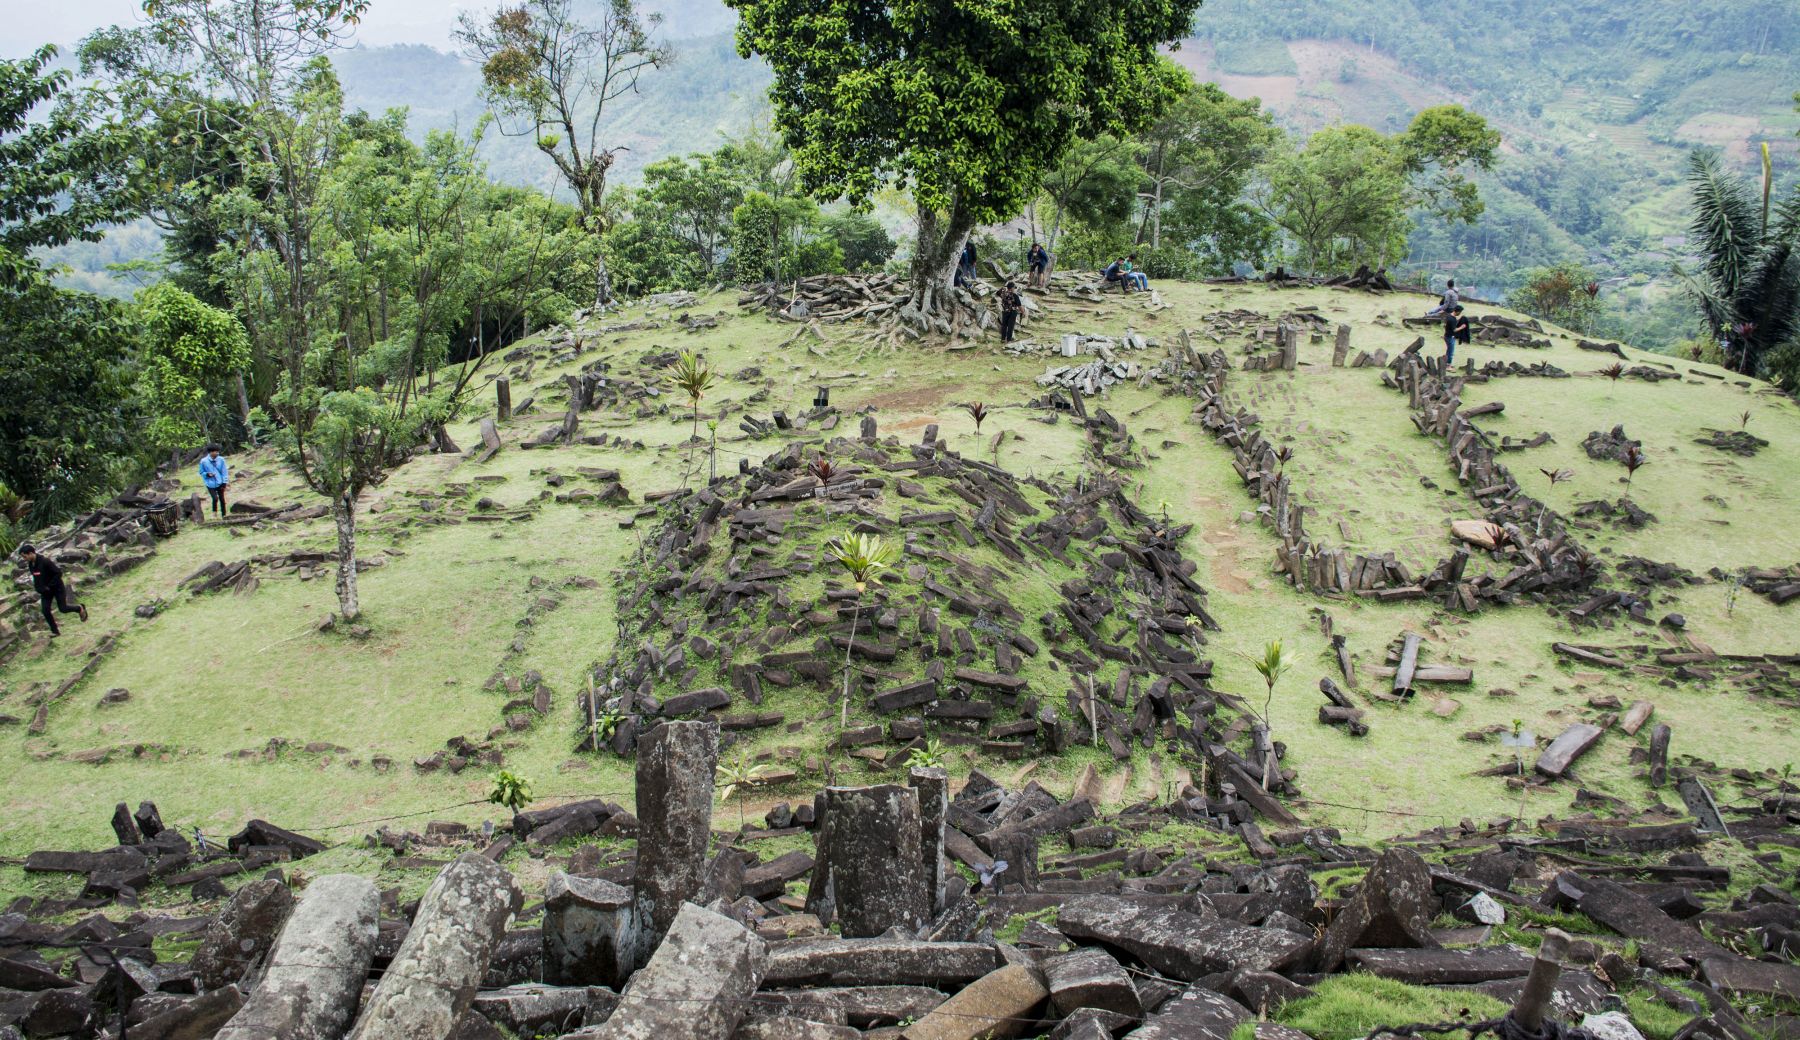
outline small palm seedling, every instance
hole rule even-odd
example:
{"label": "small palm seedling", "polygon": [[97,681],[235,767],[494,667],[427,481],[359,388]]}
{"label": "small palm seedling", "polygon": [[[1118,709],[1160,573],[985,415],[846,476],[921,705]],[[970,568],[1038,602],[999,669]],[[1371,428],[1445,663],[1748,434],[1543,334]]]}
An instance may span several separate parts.
{"label": "small palm seedling", "polygon": [[813,461],[810,467],[812,474],[817,477],[822,484],[828,483],[839,472],[830,459],[821,456]]}
{"label": "small palm seedling", "polygon": [[1278,639],[1269,642],[1260,657],[1246,656],[1265,683],[1265,700],[1260,716],[1262,727],[1267,736],[1268,746],[1265,750],[1262,784],[1265,790],[1271,789],[1276,769],[1276,757],[1273,750],[1272,723],[1271,717],[1273,694],[1275,686],[1291,664],[1291,657],[1285,653],[1282,641]]}
{"label": "small palm seedling", "polygon": [[1625,500],[1629,502],[1631,483],[1637,469],[1648,463],[1648,458],[1639,446],[1631,443],[1626,449],[1622,456],[1621,460],[1627,469]]}
{"label": "small palm seedling", "polygon": [[1283,446],[1274,453],[1278,464],[1278,476],[1284,473],[1285,466],[1294,456],[1293,449],[1289,446]]}
{"label": "small palm seedling", "polygon": [[529,781],[507,770],[501,770],[495,775],[494,786],[487,799],[491,803],[500,805],[515,813],[519,812],[532,798]]}
{"label": "small palm seedling", "polygon": [[733,760],[718,767],[718,784],[720,802],[729,802],[736,796],[740,815],[740,832],[745,826],[745,813],[742,795],[747,787],[751,786],[760,778],[762,767],[751,764],[744,752],[740,750]]}
{"label": "small palm seedling", "polygon": [[625,719],[625,715],[616,711],[604,710],[595,714],[589,725],[590,740],[593,750],[598,751],[609,742]]}
{"label": "small palm seedling", "polygon": [[845,654],[842,719],[841,725],[847,728],[850,698],[850,661],[860,617],[861,597],[870,582],[888,570],[899,554],[898,547],[884,542],[879,535],[851,533],[825,545],[827,555],[844,569],[851,580],[858,595],[853,613],[852,627]]}
{"label": "small palm seedling", "polygon": [[717,478],[716,466],[717,446],[717,434],[719,423],[718,419],[709,419],[706,424],[709,431],[709,483]]}
{"label": "small palm seedling", "polygon": [[1615,362],[1609,366],[1600,370],[1600,374],[1607,376],[1609,379],[1615,382],[1623,376],[1625,370],[1623,364]]}
{"label": "small palm seedling", "polygon": [[989,410],[983,402],[974,402],[965,405],[965,410],[974,421],[977,435],[980,433],[982,423],[989,414]]}
{"label": "small palm seedling", "polygon": [[1740,415],[1740,429],[1747,430],[1748,423],[1752,417],[1752,411],[1746,410]]}
{"label": "small palm seedling", "polygon": [[698,421],[698,407],[704,395],[713,384],[714,376],[708,365],[695,352],[685,351],[680,356],[675,369],[675,383],[689,397],[692,411],[691,441],[697,439]]}
{"label": "small palm seedling", "polygon": [[[1552,470],[1540,468],[1540,471],[1553,486],[1573,479],[1575,475],[1574,471],[1566,468]],[[1543,532],[1543,526],[1548,507],[1548,503],[1543,503],[1540,509],[1540,515],[1537,522],[1537,532],[1541,536]]]}

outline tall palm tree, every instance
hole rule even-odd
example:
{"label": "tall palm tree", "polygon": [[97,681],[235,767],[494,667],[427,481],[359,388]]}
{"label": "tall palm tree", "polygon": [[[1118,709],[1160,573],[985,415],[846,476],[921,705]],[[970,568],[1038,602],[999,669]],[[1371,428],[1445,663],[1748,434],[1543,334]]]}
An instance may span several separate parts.
{"label": "tall palm tree", "polygon": [[1734,371],[1760,375],[1769,352],[1800,334],[1800,203],[1800,186],[1770,210],[1771,172],[1766,159],[1760,194],[1727,174],[1717,153],[1696,150],[1690,157],[1688,179],[1692,195],[1693,218],[1690,233],[1700,266],[1693,274],[1676,268],[1705,317],[1710,335],[1723,335],[1729,344],[1727,362]]}

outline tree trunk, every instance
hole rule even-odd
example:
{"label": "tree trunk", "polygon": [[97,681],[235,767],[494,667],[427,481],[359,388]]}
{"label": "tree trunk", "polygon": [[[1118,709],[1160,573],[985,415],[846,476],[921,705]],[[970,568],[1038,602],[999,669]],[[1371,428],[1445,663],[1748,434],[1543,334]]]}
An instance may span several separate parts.
{"label": "tree trunk", "polygon": [[341,619],[347,621],[354,620],[360,612],[357,584],[355,552],[355,500],[348,492],[333,497],[332,512],[337,529],[339,554],[336,583]]}
{"label": "tree trunk", "polygon": [[898,313],[903,320],[918,327],[947,333],[952,290],[951,276],[963,245],[973,226],[973,221],[957,206],[946,216],[921,206],[918,217],[918,233],[911,268],[911,297]]}
{"label": "tree trunk", "polygon": [[[595,312],[604,313],[609,295],[609,280],[603,245],[599,245],[596,254],[596,283]],[[596,240],[599,244],[599,236],[596,232]]]}
{"label": "tree trunk", "polygon": [[244,379],[240,371],[233,375],[240,411],[240,417],[246,430],[249,430],[251,408]]}

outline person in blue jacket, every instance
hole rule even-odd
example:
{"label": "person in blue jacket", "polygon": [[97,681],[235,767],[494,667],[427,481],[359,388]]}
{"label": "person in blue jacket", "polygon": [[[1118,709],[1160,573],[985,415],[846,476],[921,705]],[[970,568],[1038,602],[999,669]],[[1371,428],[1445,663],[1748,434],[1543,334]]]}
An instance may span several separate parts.
{"label": "person in blue jacket", "polygon": [[230,480],[229,470],[227,462],[216,445],[209,445],[198,466],[199,474],[208,491],[212,511],[222,518],[226,513],[226,493]]}

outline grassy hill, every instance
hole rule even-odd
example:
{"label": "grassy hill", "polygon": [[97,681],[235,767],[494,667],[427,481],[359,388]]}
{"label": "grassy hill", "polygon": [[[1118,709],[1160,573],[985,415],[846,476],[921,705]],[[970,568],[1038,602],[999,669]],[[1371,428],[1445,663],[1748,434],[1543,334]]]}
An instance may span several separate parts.
{"label": "grassy hill", "polygon": [[[1158,344],[1121,358],[1153,370],[1182,335],[1239,363],[1256,344],[1248,329],[1306,313],[1350,326],[1352,351],[1400,351],[1416,337],[1399,322],[1428,306],[1420,296],[1169,283],[1158,294],[1093,302],[1054,296],[1024,336],[1044,353],[981,345],[883,350],[861,343],[856,326],[822,325],[823,340],[715,293],[684,312],[718,322],[689,332],[674,311],[642,307],[527,342],[487,374],[510,374],[513,400],[533,407],[498,426],[506,446],[490,460],[422,454],[363,500],[365,635],[318,627],[335,606],[328,567],[317,560],[335,547],[329,519],[188,526],[117,577],[74,572],[93,619],[47,642],[25,594],[9,599],[5,622],[30,630],[0,672],[0,759],[15,764],[0,800],[0,855],[102,843],[110,804],[152,798],[183,832],[228,833],[253,816],[346,843],[381,826],[485,818],[495,759],[531,780],[538,799],[630,796],[629,760],[573,750],[585,724],[578,696],[640,638],[621,624],[621,598],[639,589],[669,506],[645,503],[709,461],[665,367],[672,350],[699,350],[722,377],[700,416],[720,418],[716,465],[728,473],[786,451],[833,451],[867,409],[897,458],[933,423],[951,451],[1007,470],[1039,510],[1052,500],[1034,481],[1070,487],[1100,475],[1078,423],[1052,417],[1038,382],[1062,333],[1141,334]],[[1795,760],[1792,687],[1781,664],[1720,662],[1675,676],[1652,653],[1792,654],[1794,608],[1708,575],[1800,561],[1795,470],[1800,408],[1762,384],[1625,348],[1625,363],[1673,371],[1673,380],[1599,375],[1614,360],[1551,328],[1541,349],[1482,341],[1464,350],[1477,363],[1552,364],[1569,378],[1503,377],[1468,386],[1464,404],[1504,403],[1475,422],[1492,440],[1550,441],[1501,456],[1526,491],[1566,518],[1620,588],[1634,588],[1620,564],[1633,556],[1691,571],[1695,581],[1654,587],[1645,623],[1617,611],[1578,629],[1566,606],[1522,600],[1464,615],[1427,600],[1394,602],[1303,593],[1273,572],[1275,542],[1223,448],[1193,418],[1195,399],[1153,379],[1127,379],[1093,400],[1131,431],[1142,467],[1117,471],[1140,510],[1189,525],[1179,544],[1221,630],[1206,635],[1214,689],[1260,701],[1262,688],[1246,657],[1279,637],[1299,662],[1276,689],[1272,714],[1308,820],[1374,838],[1467,818],[1568,815],[1577,788],[1640,805],[1652,800],[1640,759],[1650,731],[1611,731],[1577,767],[1579,780],[1520,790],[1480,771],[1513,759],[1495,736],[1519,723],[1546,742],[1568,726],[1646,699],[1674,733],[1672,752],[1731,768],[1780,770]],[[1329,336],[1300,342],[1297,372],[1231,371],[1226,389],[1293,458],[1286,468],[1315,537],[1426,569],[1453,549],[1448,522],[1483,512],[1378,368],[1332,368]],[[826,780],[882,777],[892,766],[839,751],[830,683],[768,693],[787,725],[741,731],[736,751],[793,779],[746,794],[746,811],[810,793]],[[1093,764],[1113,805],[1165,795],[1191,774],[1161,743],[1118,764],[1102,747],[1019,758],[960,743],[946,749],[953,774],[980,765],[1008,782],[1032,777],[1063,794]],[[1624,467],[1583,453],[1584,437],[1622,424],[1650,458],[1630,484],[1630,499],[1657,519],[1639,531],[1578,515],[1580,502],[1621,498]],[[1404,631],[1424,636],[1422,662],[1473,669],[1470,685],[1421,684],[1414,700],[1391,703],[1375,670]],[[1359,739],[1317,721],[1319,678],[1341,678],[1321,612],[1355,657],[1370,735]],[[581,433],[606,443],[524,448],[563,415],[563,377],[603,359],[614,396],[582,417]],[[1031,639],[1053,643],[1037,619],[1070,571],[1028,558],[988,591],[1011,598]],[[236,498],[274,506],[314,501],[272,457],[237,457]],[[182,583],[209,562],[247,561],[257,581],[251,590],[189,594]],[[842,424],[825,432],[822,418],[752,439],[738,421],[805,414],[825,386]],[[1037,657],[1021,672],[1043,703],[1063,708],[1068,679]],[[1625,668],[1577,663],[1551,649],[1558,642],[1625,648]],[[783,550],[822,560],[824,539],[846,529],[822,513]],[[28,732],[36,698],[66,682],[106,638],[114,645]],[[1747,458],[1695,442],[1740,427],[1770,443]],[[487,390],[450,434],[468,448],[493,403]],[[920,591],[909,554],[887,587],[896,598]],[[714,681],[710,675],[657,680],[658,700]],[[953,499],[931,488],[924,503],[879,499],[884,516]],[[615,471],[632,502],[604,505],[597,493]],[[961,405],[975,399],[993,410],[978,436]],[[41,884],[0,865],[0,890]],[[1506,573],[1507,561],[1479,559],[1470,572]],[[794,595],[817,596],[827,578],[815,574]],[[887,721],[858,702],[852,724]],[[1671,611],[1686,616],[1685,632],[1655,623]],[[1540,471],[1573,470],[1554,486]]]}

